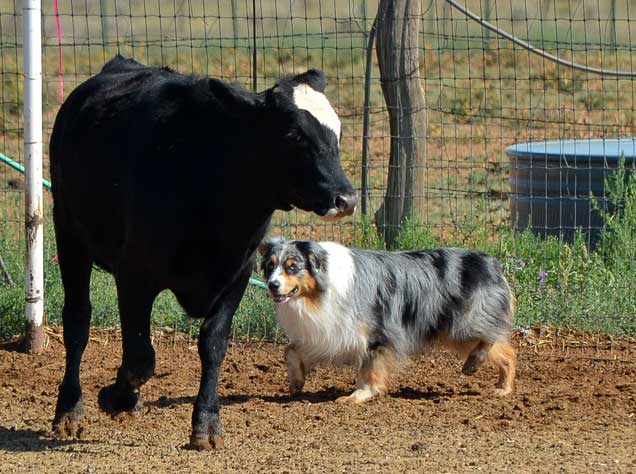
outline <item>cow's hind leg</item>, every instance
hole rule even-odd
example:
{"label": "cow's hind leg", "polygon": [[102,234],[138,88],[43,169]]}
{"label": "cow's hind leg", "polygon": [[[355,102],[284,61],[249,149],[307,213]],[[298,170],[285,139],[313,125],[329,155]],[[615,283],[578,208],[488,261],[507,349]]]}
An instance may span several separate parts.
{"label": "cow's hind leg", "polygon": [[116,279],[122,336],[122,363],[118,371],[115,383],[102,389],[99,394],[99,403],[102,410],[114,416],[119,413],[124,412],[136,413],[140,411],[141,407],[140,387],[154,374],[155,366],[155,352],[151,342],[150,325],[150,320],[153,302],[158,292],[153,286],[147,275],[141,275],[134,271],[122,269],[117,272]]}
{"label": "cow's hind leg", "polygon": [[192,416],[192,431],[189,448],[199,450],[219,449],[223,447],[223,435],[220,417],[220,408],[218,396],[218,374],[225,355],[233,316],[239,304],[247,285],[251,269],[247,269],[225,293],[221,295],[201,326],[198,342],[198,349],[202,367],[200,386]]}
{"label": "cow's hind leg", "polygon": [[80,437],[82,433],[83,403],[79,374],[81,359],[88,341],[91,316],[90,289],[90,278],[92,266],[92,262],[79,239],[74,236],[70,230],[69,226],[61,222],[54,209],[57,248],[62,281],[64,289],[64,304],[62,313],[63,329],[63,336],[66,354],[66,361],[64,377],[60,386],[53,424],[53,431],[56,436],[65,436]]}

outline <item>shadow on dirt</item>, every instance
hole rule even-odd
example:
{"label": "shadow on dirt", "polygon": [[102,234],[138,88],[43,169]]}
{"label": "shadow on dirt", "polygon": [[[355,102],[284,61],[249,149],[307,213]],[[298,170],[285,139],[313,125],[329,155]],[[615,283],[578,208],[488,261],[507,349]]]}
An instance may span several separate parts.
{"label": "shadow on dirt", "polygon": [[[295,395],[284,394],[273,395],[234,394],[219,398],[221,406],[229,406],[239,404],[246,403],[252,400],[261,400],[268,403],[284,404],[298,402],[309,402],[314,404],[335,402],[339,397],[349,395],[352,391],[344,391],[333,386],[314,392],[305,392]],[[387,395],[392,398],[407,399],[436,400],[436,399],[449,398],[459,395],[464,396],[476,396],[481,394],[477,391],[465,390],[457,392],[452,389],[444,391],[423,391],[408,387],[403,386]],[[178,405],[187,404],[193,404],[197,398],[193,396],[171,397],[161,396],[157,400],[144,402],[144,407],[157,408],[167,408]]]}
{"label": "shadow on dirt", "polygon": [[[54,450],[62,448],[66,451],[73,452],[73,446],[97,444],[97,441],[76,439],[58,439],[51,437],[50,433],[43,430],[17,429],[0,426],[0,451],[13,452],[28,452]],[[86,448],[82,448],[81,452],[86,452]]]}
{"label": "shadow on dirt", "polygon": [[268,396],[257,397],[264,401],[272,403],[310,402],[315,404],[333,402],[338,398],[342,396],[348,395],[348,392],[338,389],[334,386],[330,386],[325,389],[313,392],[304,392],[294,395],[285,394]]}
{"label": "shadow on dirt", "polygon": [[[286,394],[274,395],[231,394],[224,397],[220,397],[220,402],[221,406],[227,406],[246,403],[252,400],[261,400],[270,403],[277,403],[281,404],[297,402],[305,402],[318,403],[333,402],[339,397],[349,393],[332,387],[316,392],[304,392],[294,396]],[[151,401],[144,401],[144,406],[151,408],[168,408],[172,406],[186,404],[193,404],[197,398],[193,396],[171,397],[161,396],[157,400]]]}
{"label": "shadow on dirt", "polygon": [[15,338],[14,339],[4,342],[0,344],[0,351],[11,352],[24,352],[24,345],[21,339]]}
{"label": "shadow on dirt", "polygon": [[479,390],[467,389],[463,389],[458,391],[451,388],[444,390],[431,390],[423,391],[407,386],[402,386],[396,391],[389,393],[389,396],[393,398],[426,400],[438,400],[444,398],[451,398],[457,396],[478,396],[482,394]]}

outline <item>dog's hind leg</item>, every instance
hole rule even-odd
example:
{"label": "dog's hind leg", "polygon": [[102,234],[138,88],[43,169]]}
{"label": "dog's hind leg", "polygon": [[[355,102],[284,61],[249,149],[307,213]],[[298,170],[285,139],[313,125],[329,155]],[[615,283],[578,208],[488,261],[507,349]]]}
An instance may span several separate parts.
{"label": "dog's hind leg", "polygon": [[489,352],[492,348],[492,344],[486,341],[480,341],[471,351],[468,355],[462,369],[462,373],[466,375],[473,375],[486,360],[488,357]]}
{"label": "dog's hind leg", "polygon": [[516,369],[516,350],[507,342],[496,342],[488,354],[488,358],[499,368],[499,381],[498,379],[496,394],[500,396],[506,396],[512,392]]}
{"label": "dog's hind leg", "polygon": [[292,343],[286,347],[285,354],[285,359],[287,370],[290,394],[294,395],[300,393],[304,386],[307,372],[305,364],[301,357],[299,352],[294,344]]}
{"label": "dog's hind leg", "polygon": [[395,365],[395,357],[393,353],[387,349],[383,350],[376,350],[371,353],[363,363],[357,375],[356,389],[351,395],[347,396],[339,397],[336,401],[340,403],[363,403],[377,396],[385,395],[387,392],[387,381],[390,369]]}

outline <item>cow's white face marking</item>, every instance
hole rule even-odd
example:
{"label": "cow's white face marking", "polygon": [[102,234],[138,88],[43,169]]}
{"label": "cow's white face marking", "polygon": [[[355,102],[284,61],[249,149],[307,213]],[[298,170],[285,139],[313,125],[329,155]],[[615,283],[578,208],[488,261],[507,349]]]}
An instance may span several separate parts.
{"label": "cow's white face marking", "polygon": [[340,139],[341,123],[337,115],[325,95],[317,91],[307,84],[299,84],[293,88],[293,97],[295,105],[300,109],[306,110],[310,113],[322,124],[327,127],[335,133],[338,140]]}

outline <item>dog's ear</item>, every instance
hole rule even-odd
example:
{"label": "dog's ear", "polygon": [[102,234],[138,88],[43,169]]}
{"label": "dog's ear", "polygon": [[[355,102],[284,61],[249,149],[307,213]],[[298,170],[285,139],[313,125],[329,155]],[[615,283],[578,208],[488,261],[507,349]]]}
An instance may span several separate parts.
{"label": "dog's ear", "polygon": [[284,242],[285,240],[283,236],[278,236],[272,238],[263,240],[258,246],[257,250],[261,256],[265,256],[271,251],[273,247]]}
{"label": "dog's ear", "polygon": [[327,271],[328,256],[327,251],[323,247],[318,244],[314,242],[310,242],[309,251],[309,259],[310,263],[315,270],[319,272],[323,273]]}
{"label": "dog's ear", "polygon": [[285,240],[283,236],[278,236],[272,238],[263,240],[258,246],[257,250],[261,257],[262,258],[258,259],[257,271],[265,271],[265,260],[275,246],[282,244]]}
{"label": "dog's ear", "polygon": [[327,251],[317,243],[313,241],[300,241],[296,242],[297,248],[306,256],[310,266],[310,270],[315,277],[326,272],[327,269],[328,257]]}

